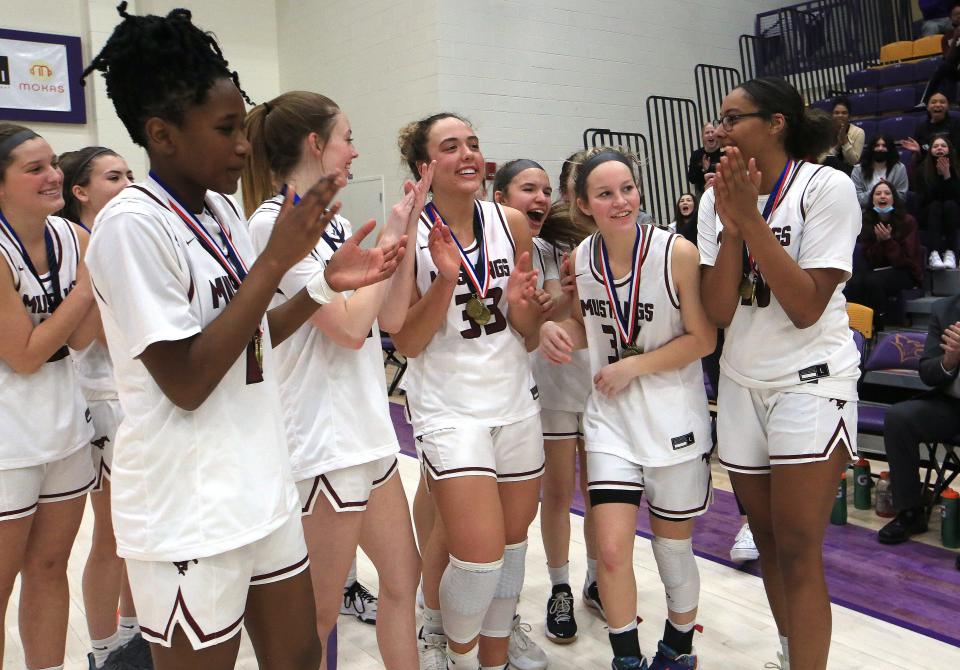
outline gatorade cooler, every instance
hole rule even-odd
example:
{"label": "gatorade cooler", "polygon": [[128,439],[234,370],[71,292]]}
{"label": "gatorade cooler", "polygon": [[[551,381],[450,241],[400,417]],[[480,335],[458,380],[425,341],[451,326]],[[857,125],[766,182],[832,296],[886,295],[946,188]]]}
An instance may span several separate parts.
{"label": "gatorade cooler", "polygon": [[847,474],[844,472],[839,483],[836,497],[831,514],[830,523],[834,525],[845,525],[847,522]]}
{"label": "gatorade cooler", "polygon": [[870,466],[869,462],[865,459],[861,458],[854,464],[854,505],[856,509],[863,510],[869,510],[871,507],[871,496],[870,489],[872,485]]}

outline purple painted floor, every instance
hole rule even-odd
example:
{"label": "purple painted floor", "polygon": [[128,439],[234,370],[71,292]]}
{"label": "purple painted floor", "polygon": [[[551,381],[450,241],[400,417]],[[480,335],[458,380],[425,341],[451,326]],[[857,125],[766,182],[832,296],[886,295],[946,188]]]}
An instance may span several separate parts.
{"label": "purple painted floor", "polygon": [[[955,554],[945,549],[915,542],[894,546],[880,545],[876,539],[876,532],[853,524],[842,526],[828,526],[824,549],[824,562],[831,598],[835,603],[950,644],[960,647],[960,572],[954,569]],[[694,538],[694,550],[700,557],[757,575],[760,567],[755,563],[739,566],[729,561],[729,547],[740,526],[735,499],[731,492],[717,490],[712,508],[698,523]],[[401,405],[391,403],[392,418],[404,453],[416,456],[412,431],[405,419]],[[636,534],[651,538],[647,515],[640,514]],[[583,515],[583,500],[577,490],[572,512]]]}

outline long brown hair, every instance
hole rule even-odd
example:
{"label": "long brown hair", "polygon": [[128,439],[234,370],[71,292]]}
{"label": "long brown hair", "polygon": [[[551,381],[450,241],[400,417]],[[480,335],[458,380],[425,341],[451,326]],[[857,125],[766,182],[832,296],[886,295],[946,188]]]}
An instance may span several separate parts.
{"label": "long brown hair", "polygon": [[[936,167],[937,158],[933,155],[932,151],[928,150],[921,167],[923,179],[928,187],[937,183],[938,175]],[[943,140],[946,144],[948,148],[948,152],[947,157],[950,164],[951,170],[954,176],[960,176],[960,157],[958,157],[956,150],[949,138],[945,136],[935,136],[931,142],[931,149],[934,142],[938,140]]]}
{"label": "long brown hair", "polygon": [[472,125],[468,120],[456,114],[447,112],[441,112],[407,124],[401,128],[398,134],[398,145],[401,157],[408,167],[416,181],[420,178],[419,164],[429,162],[429,157],[427,151],[427,142],[429,131],[435,123],[446,118],[455,118],[468,125]]}
{"label": "long brown hair", "polygon": [[567,251],[573,249],[584,239],[596,231],[596,227],[591,220],[585,218],[576,220],[571,216],[571,205],[560,200],[552,205],[545,218],[538,236],[559,249]]}
{"label": "long brown hair", "polygon": [[301,157],[303,138],[313,132],[317,133],[326,144],[341,110],[335,102],[323,95],[307,91],[291,91],[254,107],[247,115],[245,121],[246,133],[251,146],[241,178],[244,208],[248,217],[265,200],[276,193],[282,180],[295,168]]}

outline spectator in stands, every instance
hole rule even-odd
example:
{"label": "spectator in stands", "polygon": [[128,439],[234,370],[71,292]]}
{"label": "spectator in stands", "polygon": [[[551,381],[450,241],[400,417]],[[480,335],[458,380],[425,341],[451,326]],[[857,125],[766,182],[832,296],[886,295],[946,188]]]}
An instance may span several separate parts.
{"label": "spectator in stands", "polygon": [[715,173],[716,166],[720,159],[721,153],[720,145],[715,135],[715,127],[713,123],[707,121],[702,128],[702,147],[695,150],[690,156],[687,175],[688,181],[693,187],[697,200],[702,195],[706,187],[705,182],[705,175]]}
{"label": "spectator in stands", "polygon": [[914,135],[916,139],[909,137],[900,142],[900,146],[913,152],[915,164],[921,162],[930,148],[930,143],[938,136],[948,136],[953,146],[960,146],[960,120],[948,115],[949,104],[947,96],[939,92],[932,95],[929,99],[926,106],[928,118],[918,125]]}
{"label": "spectator in stands", "polygon": [[926,241],[930,249],[929,266],[932,270],[955,269],[957,265],[954,251],[957,232],[960,228],[960,164],[954,147],[945,136],[934,139],[929,152],[915,174],[915,189],[919,197],[922,215],[923,228],[926,232]]}
{"label": "spectator in stands", "polygon": [[950,28],[942,37],[941,44],[943,55],[943,61],[931,77],[925,89],[917,108],[922,108],[934,92],[940,91],[944,81],[950,86],[946,92],[949,98],[956,93],[956,88],[960,74],[957,69],[960,64],[960,2],[954,2],[949,16]]}
{"label": "spectator in stands", "polygon": [[921,284],[922,274],[917,222],[906,210],[903,200],[887,181],[880,181],[873,188],[870,194],[871,204],[864,208],[862,228],[857,243],[857,248],[865,262],[855,269],[844,290],[848,301],[868,306],[874,310],[874,324],[876,329],[883,329],[888,296]]}
{"label": "spectator in stands", "polygon": [[898,515],[878,532],[879,542],[886,544],[894,544],[906,541],[912,535],[924,532],[927,528],[927,515],[924,506],[924,489],[919,476],[919,446],[921,442],[952,441],[960,432],[960,379],[957,374],[960,361],[960,294],[937,301],[933,306],[923,353],[919,365],[919,378],[933,390],[917,398],[894,405],[886,414],[884,429],[884,445],[889,464],[894,507]]}
{"label": "spectator in stands", "polygon": [[833,101],[832,116],[837,129],[836,144],[831,147],[827,155],[820,160],[820,162],[840,170],[849,175],[860,160],[865,138],[864,130],[850,123],[852,108],[849,100],[844,97],[838,97]]}
{"label": "spectator in stands", "polygon": [[952,8],[958,3],[953,0],[919,0],[919,7],[923,16],[923,21],[921,29],[921,36],[928,36],[946,33],[951,29],[951,18]]}
{"label": "spectator in stands", "polygon": [[696,245],[697,239],[697,228],[698,214],[697,201],[693,195],[689,193],[683,193],[675,204],[675,211],[674,220],[668,225],[668,229],[679,234],[692,243]]}
{"label": "spectator in stands", "polygon": [[860,163],[854,167],[851,176],[857,192],[861,207],[869,206],[872,189],[881,180],[888,182],[897,191],[900,198],[905,199],[908,188],[908,178],[906,169],[900,161],[899,155],[892,140],[889,136],[874,135],[870,139],[861,157]]}

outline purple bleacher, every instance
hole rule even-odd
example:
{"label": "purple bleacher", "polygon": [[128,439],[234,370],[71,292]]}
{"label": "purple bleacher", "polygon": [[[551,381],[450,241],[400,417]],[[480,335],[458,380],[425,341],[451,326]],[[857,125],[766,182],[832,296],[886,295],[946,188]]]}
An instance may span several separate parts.
{"label": "purple bleacher", "polygon": [[909,167],[912,163],[914,159],[914,154],[910,150],[902,148],[898,148],[898,153],[900,158],[900,162],[904,164],[905,167]]}
{"label": "purple bleacher", "polygon": [[705,371],[703,374],[703,378],[706,395],[709,400],[717,400],[717,393],[712,384],[708,375]]}
{"label": "purple bleacher", "polygon": [[847,90],[851,90],[871,88],[876,88],[879,84],[879,70],[875,69],[866,69],[848,73],[845,78],[845,85]]}
{"label": "purple bleacher", "polygon": [[873,347],[864,365],[864,372],[877,371],[897,371],[908,370],[917,371],[926,339],[926,333],[902,331],[896,332],[883,333]]}
{"label": "purple bleacher", "polygon": [[856,345],[861,358],[862,360],[865,350],[865,344],[866,344],[864,335],[860,331],[852,330],[852,335]]}
{"label": "purple bleacher", "polygon": [[941,55],[916,62],[915,67],[916,67],[918,80],[925,80],[929,79],[943,62]]}
{"label": "purple bleacher", "polygon": [[899,86],[905,84],[914,82],[923,77],[918,72],[916,64],[907,62],[894,64],[879,70],[879,87]]}
{"label": "purple bleacher", "polygon": [[866,119],[859,119],[851,122],[860,128],[865,132],[865,137],[871,137],[877,132],[878,120],[873,118],[868,118]]}
{"label": "purple bleacher", "polygon": [[826,99],[818,100],[810,104],[810,107],[820,109],[829,113],[832,113],[833,102],[833,98],[828,98]]}
{"label": "purple bleacher", "polygon": [[873,115],[877,113],[877,105],[878,95],[876,91],[867,91],[848,96],[852,107],[852,114],[859,116]]}
{"label": "purple bleacher", "polygon": [[858,404],[858,431],[864,433],[875,435],[883,435],[886,411],[888,406],[863,403]]}
{"label": "purple bleacher", "polygon": [[892,137],[894,141],[898,141],[913,135],[918,125],[926,116],[924,112],[918,112],[881,119],[878,125],[878,132],[883,135],[888,135]]}
{"label": "purple bleacher", "polygon": [[903,112],[910,111],[914,106],[917,100],[917,94],[914,86],[899,86],[901,87],[886,88],[879,91],[877,102],[877,112],[881,114],[889,112]]}

